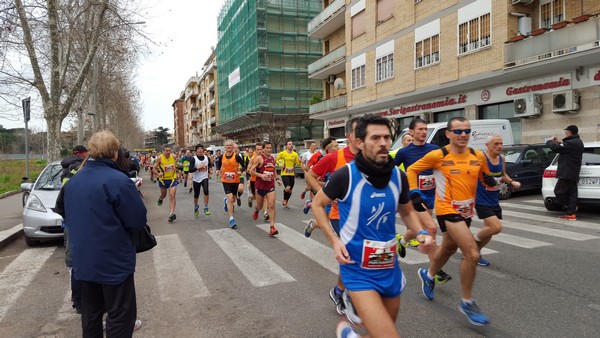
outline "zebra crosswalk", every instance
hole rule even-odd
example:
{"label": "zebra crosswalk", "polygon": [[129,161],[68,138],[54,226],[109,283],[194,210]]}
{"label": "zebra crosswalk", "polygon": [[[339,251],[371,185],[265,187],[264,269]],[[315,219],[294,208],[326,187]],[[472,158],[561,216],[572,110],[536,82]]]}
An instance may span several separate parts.
{"label": "zebra crosswalk", "polygon": [[[138,267],[141,262],[143,266],[136,274],[136,279],[144,278],[150,293],[156,295],[160,302],[184,302],[213,296],[218,290],[210,282],[210,269],[199,269],[191,249],[178,234],[157,235],[158,245],[148,254],[138,257]],[[482,251],[482,255],[501,254],[516,247],[526,250],[534,250],[555,245],[564,241],[575,242],[591,241],[600,239],[588,229],[600,229],[600,222],[586,221],[577,222],[561,221],[556,217],[536,212],[537,201],[526,201],[521,204],[502,202],[504,218],[502,222],[505,230],[493,238],[489,246]],[[256,243],[256,231],[250,237],[247,231],[233,231],[229,228],[200,230],[204,238],[218,248],[213,254],[222,256],[229,264],[227,269],[233,269],[255,289],[279,284],[284,285],[312,278],[295,271],[286,270],[284,263],[271,257],[260,249],[262,244]],[[39,272],[52,256],[63,254],[54,246],[26,249],[9,262],[0,273],[0,324],[19,300],[24,292],[38,276]],[[301,225],[307,224],[308,218],[301,221],[290,220],[275,224],[281,233],[273,240],[279,246],[298,253],[295,258],[301,257],[331,273],[333,279],[339,270],[331,248],[318,230],[309,239],[304,236]],[[56,292],[64,293],[61,304],[57,304],[54,317],[58,323],[78,318],[71,306],[68,274],[64,274],[64,287]],[[403,267],[428,263],[428,257],[411,248],[400,262]],[[252,225],[260,232],[260,238],[265,239],[269,230],[269,224]],[[482,221],[474,218],[471,230],[474,234],[482,227]],[[396,228],[402,234],[406,229],[399,220]],[[211,266],[212,271],[225,268],[221,266]],[[523,208],[533,208],[531,213],[523,212]],[[437,241],[441,243],[442,237],[438,232]]]}

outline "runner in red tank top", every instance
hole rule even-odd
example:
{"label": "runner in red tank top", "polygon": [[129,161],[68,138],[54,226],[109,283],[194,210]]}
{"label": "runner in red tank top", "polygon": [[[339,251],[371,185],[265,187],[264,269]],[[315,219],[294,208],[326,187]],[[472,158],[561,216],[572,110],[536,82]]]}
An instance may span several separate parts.
{"label": "runner in red tank top", "polygon": [[275,219],[275,202],[276,198],[275,191],[275,181],[281,186],[281,181],[277,175],[275,164],[275,159],[271,154],[273,144],[267,141],[263,145],[263,153],[252,160],[249,170],[250,174],[256,176],[255,189],[256,187],[256,201],[257,201],[253,215],[253,219],[257,220],[259,210],[262,210],[265,198],[266,198],[269,215],[270,229],[269,236],[273,237],[273,236],[278,234],[278,230],[274,227]]}

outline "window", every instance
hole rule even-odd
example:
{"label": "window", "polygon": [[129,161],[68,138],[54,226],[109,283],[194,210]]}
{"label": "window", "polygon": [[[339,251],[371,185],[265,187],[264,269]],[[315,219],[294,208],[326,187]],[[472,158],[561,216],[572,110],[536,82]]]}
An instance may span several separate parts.
{"label": "window", "polygon": [[460,24],[458,29],[459,39],[459,55],[477,50],[491,45],[491,26],[490,13],[488,13]]}
{"label": "window", "polygon": [[393,77],[394,73],[393,62],[393,53],[381,57],[376,60],[376,81],[380,81],[388,79]]}
{"label": "window", "polygon": [[416,42],[415,49],[415,68],[419,68],[440,62],[439,49],[439,34],[430,37],[425,39],[421,41]]}
{"label": "window", "polygon": [[394,1],[392,0],[378,0],[377,3],[377,23],[381,23],[393,17],[394,5]]}
{"label": "window", "polygon": [[366,69],[365,65],[363,65],[356,68],[352,69],[352,89],[356,89],[365,86],[366,78]]}
{"label": "window", "polygon": [[564,0],[541,0],[540,3],[540,28],[544,28],[551,29],[553,24],[560,22],[564,20]]}
{"label": "window", "polygon": [[359,0],[356,4],[352,6],[350,10],[351,14],[351,30],[352,28],[351,34],[353,39],[365,33],[365,22],[366,18],[365,9],[365,0]]}

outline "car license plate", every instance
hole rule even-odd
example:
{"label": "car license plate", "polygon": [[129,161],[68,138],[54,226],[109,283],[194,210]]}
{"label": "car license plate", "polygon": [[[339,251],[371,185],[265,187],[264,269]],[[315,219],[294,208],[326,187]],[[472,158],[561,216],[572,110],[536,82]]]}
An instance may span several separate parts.
{"label": "car license plate", "polygon": [[581,185],[600,185],[600,178],[580,178],[578,184]]}

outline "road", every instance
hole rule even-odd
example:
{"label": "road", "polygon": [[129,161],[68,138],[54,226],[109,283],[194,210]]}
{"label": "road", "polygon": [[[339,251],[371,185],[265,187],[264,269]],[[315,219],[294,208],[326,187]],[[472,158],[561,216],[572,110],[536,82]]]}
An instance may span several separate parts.
{"label": "road", "polygon": [[[340,319],[327,295],[335,282],[337,269],[330,247],[319,230],[309,239],[304,238],[302,231],[310,215],[304,215],[298,195],[304,181],[298,180],[289,211],[280,206],[282,192],[278,190],[277,219],[280,236],[268,238],[268,225],[262,220],[254,221],[244,198],[242,207],[236,207],[237,231],[227,228],[228,219],[223,209],[223,189],[213,178],[210,183],[212,215],[193,217],[192,196],[181,184],[178,188],[177,220],[173,224],[167,223],[168,203],[157,206],[158,189],[145,177],[143,191],[148,209],[148,221],[160,244],[149,252],[139,254],[135,278],[138,301],[138,316],[144,323],[134,336],[142,337],[334,337],[335,325]],[[427,301],[421,293],[416,269],[426,266],[426,258],[411,248],[401,263],[407,279],[397,326],[404,337],[595,337],[600,330],[600,291],[598,287],[600,250],[600,212],[582,209],[576,222],[558,220],[558,213],[545,211],[540,194],[522,194],[504,202],[504,232],[493,239],[483,253],[491,262],[490,267],[479,267],[474,293],[480,307],[492,320],[486,327],[471,326],[457,308],[460,298],[459,273],[459,255],[451,259],[444,269],[455,279],[437,288],[435,301]],[[28,249],[22,238],[0,250],[0,337],[76,337],[81,335],[79,316],[70,308],[69,276],[64,264],[64,249],[61,243],[51,243]],[[479,220],[473,220],[473,232],[482,225]],[[404,233],[404,227],[398,223],[398,230]]]}

